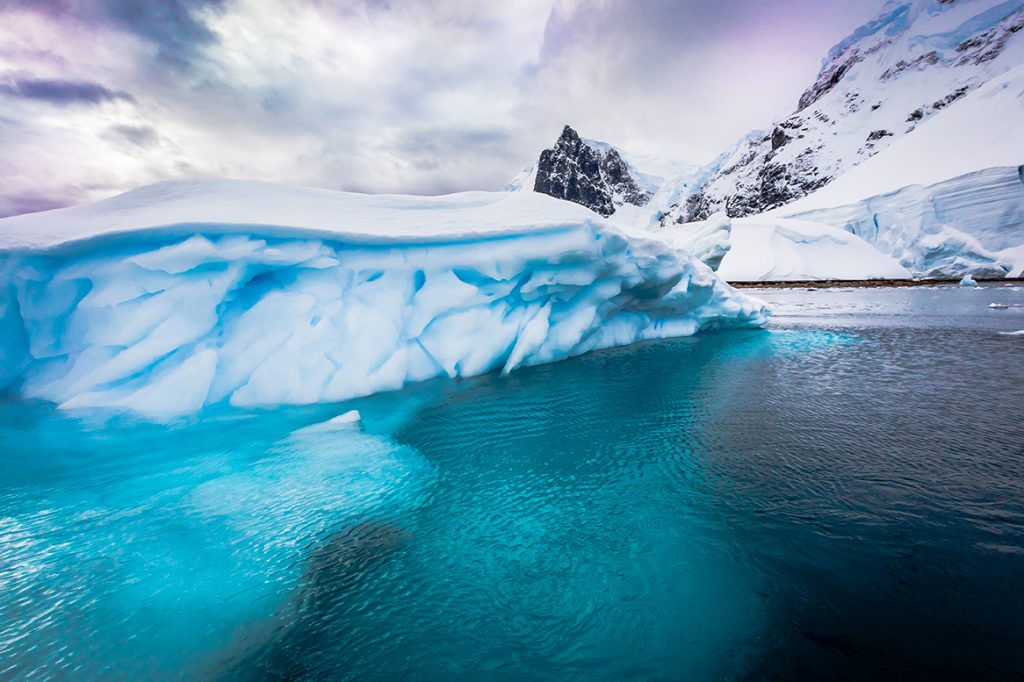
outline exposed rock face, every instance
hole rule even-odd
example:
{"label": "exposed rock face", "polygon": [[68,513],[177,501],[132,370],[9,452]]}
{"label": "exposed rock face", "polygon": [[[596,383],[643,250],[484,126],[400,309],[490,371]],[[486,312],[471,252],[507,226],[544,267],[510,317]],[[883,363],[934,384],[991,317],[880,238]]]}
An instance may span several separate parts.
{"label": "exposed rock face", "polygon": [[606,217],[611,215],[624,203],[641,206],[650,201],[651,195],[639,186],[630,169],[616,149],[609,147],[605,149],[591,144],[581,138],[575,130],[566,125],[554,147],[541,151],[533,191],[582,205]]}
{"label": "exposed rock face", "polygon": [[772,209],[811,193],[863,160],[869,158],[981,84],[1024,61],[1024,8],[1021,4],[987,0],[954,3],[948,0],[912,0],[887,4],[880,15],[857,30],[830,51],[814,84],[803,93],[793,114],[766,129],[772,132],[747,138],[735,150],[712,165],[702,186],[663,212],[662,224],[705,219],[719,210],[738,218]]}

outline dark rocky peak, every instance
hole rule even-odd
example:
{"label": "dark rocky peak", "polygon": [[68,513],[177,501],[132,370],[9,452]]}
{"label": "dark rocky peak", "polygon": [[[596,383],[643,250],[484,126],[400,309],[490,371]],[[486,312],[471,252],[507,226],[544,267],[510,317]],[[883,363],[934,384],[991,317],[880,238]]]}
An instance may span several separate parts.
{"label": "dark rocky peak", "polygon": [[542,151],[538,163],[534,191],[583,205],[606,217],[612,215],[618,206],[627,203],[638,206],[646,204],[652,195],[640,187],[629,166],[618,151],[609,146],[591,143],[581,138],[573,128],[566,125],[554,146]]}

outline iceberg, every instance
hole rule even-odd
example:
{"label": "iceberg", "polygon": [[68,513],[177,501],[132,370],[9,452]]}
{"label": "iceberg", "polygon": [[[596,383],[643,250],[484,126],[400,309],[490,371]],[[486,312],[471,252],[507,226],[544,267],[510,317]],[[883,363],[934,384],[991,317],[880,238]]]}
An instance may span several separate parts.
{"label": "iceberg", "polygon": [[714,264],[718,275],[731,282],[788,281],[840,279],[851,280],[910,278],[910,273],[896,261],[856,235],[829,225],[810,221],[776,218],[764,215],[732,219],[719,214],[706,221],[674,225],[663,228],[661,232],[678,246],[691,251],[709,265]]}
{"label": "iceberg", "polygon": [[0,219],[0,388],[69,408],[120,408],[148,414],[184,414],[218,404],[252,406],[340,401],[438,376],[460,377],[560,360],[589,351],[716,328],[761,326],[769,314],[763,304],[729,287],[699,260],[659,236],[615,225],[584,208],[535,193],[470,192],[438,197],[355,194],[243,181],[207,180],[159,183],[90,205]]}

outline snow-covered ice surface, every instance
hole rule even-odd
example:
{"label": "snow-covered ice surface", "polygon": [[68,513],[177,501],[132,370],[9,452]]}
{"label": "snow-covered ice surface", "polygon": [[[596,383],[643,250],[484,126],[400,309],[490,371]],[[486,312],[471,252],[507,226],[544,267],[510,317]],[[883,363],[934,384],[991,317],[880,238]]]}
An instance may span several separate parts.
{"label": "snow-covered ice surface", "polygon": [[707,220],[673,225],[660,231],[659,234],[692,254],[714,270],[718,270],[724,257],[731,248],[732,221],[722,212],[710,216]]}
{"label": "snow-covered ice surface", "polygon": [[703,329],[762,325],[768,313],[760,302],[730,288],[701,262],[657,236],[619,228],[584,208],[534,193],[468,193],[438,197],[370,196],[239,181],[192,181],[154,184],[96,204],[0,220],[0,386],[67,407],[116,407],[147,413],[188,413],[219,402],[244,406],[337,401],[436,376],[467,376],[546,362],[641,340],[693,334]]}
{"label": "snow-covered ice surface", "polygon": [[718,274],[728,281],[774,281],[840,279],[854,280],[869,279],[909,279],[910,273],[892,258],[883,254],[862,239],[848,232],[825,224],[801,220],[769,218],[762,215],[732,220],[731,246],[718,267]]}
{"label": "snow-covered ice surface", "polygon": [[968,274],[987,277],[1020,276],[1024,268],[1024,164],[1024,65],[996,78],[847,173],[819,191],[770,213],[824,222],[854,232],[897,259],[918,277],[958,277]]}

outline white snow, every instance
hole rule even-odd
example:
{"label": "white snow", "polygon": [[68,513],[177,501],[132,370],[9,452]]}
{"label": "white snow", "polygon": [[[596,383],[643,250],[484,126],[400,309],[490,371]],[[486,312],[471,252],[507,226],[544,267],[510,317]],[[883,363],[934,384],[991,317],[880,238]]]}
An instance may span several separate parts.
{"label": "white snow", "polygon": [[[760,174],[766,165],[785,168],[786,181],[778,181],[799,197],[803,189],[793,190],[794,179],[815,182],[838,178],[879,153],[884,153],[935,119],[946,118],[958,97],[1024,63],[1024,33],[1018,29],[1024,7],[1019,0],[901,0],[887,3],[877,16],[834,47],[825,59],[817,83],[820,97],[786,118],[775,122],[763,135],[749,137],[730,159],[724,161],[703,191],[712,209],[738,205],[736,194],[752,196],[765,180]],[[819,191],[820,203],[800,210],[835,206],[912,184],[930,184],[988,166],[1021,164],[1022,160],[1012,153],[1021,137],[1020,113],[1008,110],[972,117],[965,112],[944,124],[953,134],[939,144],[919,143],[916,149],[921,152],[906,168],[886,168],[887,164],[874,164],[859,175],[866,192],[847,197],[842,189],[829,193],[837,179]],[[770,138],[773,131],[783,132],[792,139],[776,148]],[[961,139],[959,123],[971,125],[971,134]],[[1004,160],[980,163],[979,156],[995,156]]]}
{"label": "white snow", "polygon": [[723,212],[711,215],[707,220],[673,225],[660,231],[659,234],[668,239],[681,248],[685,249],[714,270],[718,270],[724,257],[729,251],[732,245],[731,240],[732,222]]}
{"label": "white snow", "polygon": [[848,280],[909,278],[910,273],[893,259],[883,254],[859,237],[843,230],[823,224],[800,220],[772,218],[766,216],[732,219],[731,247],[722,260],[717,273],[728,281],[780,281],[842,279]]}
{"label": "white snow", "polygon": [[369,195],[248,181],[226,180],[187,180],[153,184],[92,204],[7,218],[0,221],[0,251],[46,248],[69,242],[124,232],[155,231],[178,234],[194,234],[197,230],[215,228],[222,232],[250,233],[255,226],[265,235],[302,233],[308,236],[328,237],[358,244],[427,243],[432,241],[504,236],[528,230],[536,233],[594,219],[593,213],[581,207],[567,207],[537,193],[469,192],[439,196]]}
{"label": "white snow", "polygon": [[818,191],[769,213],[792,216],[819,209],[847,205],[913,185],[926,186],[991,167],[1017,167],[1024,163],[1024,64],[986,83],[869,159],[862,162]]}
{"label": "white snow", "polygon": [[505,192],[533,192],[537,174],[537,164],[533,163],[524,167],[505,187]]}
{"label": "white snow", "polygon": [[359,410],[350,410],[329,420],[325,423],[332,425],[348,425],[357,423],[361,421],[361,416]]}
{"label": "white snow", "polygon": [[917,277],[960,277],[966,274],[988,277],[1019,276],[1024,269],[1024,154],[1024,65],[987,83],[884,150],[811,195],[768,213],[824,222],[854,232],[898,260]]}
{"label": "white snow", "polygon": [[238,181],[191,181],[155,184],[96,204],[0,220],[0,386],[68,407],[116,407],[154,414],[191,412],[212,404],[261,405],[338,401],[437,376],[467,376],[557,360],[597,349],[722,327],[762,325],[768,313],[761,303],[729,287],[703,264],[659,236],[619,227],[582,207],[534,193],[469,193],[439,197],[370,196]]}

